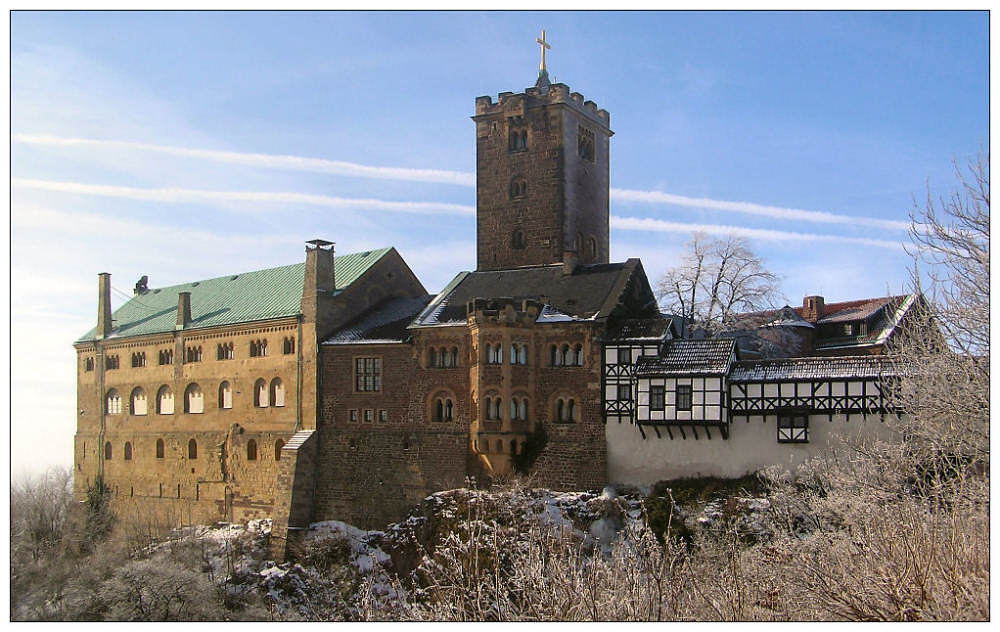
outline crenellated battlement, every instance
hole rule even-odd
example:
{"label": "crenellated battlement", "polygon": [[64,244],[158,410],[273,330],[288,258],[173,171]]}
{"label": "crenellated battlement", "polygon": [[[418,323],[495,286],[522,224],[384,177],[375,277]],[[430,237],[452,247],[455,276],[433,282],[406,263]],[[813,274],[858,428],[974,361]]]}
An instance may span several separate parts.
{"label": "crenellated battlement", "polygon": [[489,95],[477,97],[475,101],[476,111],[475,119],[499,115],[508,115],[514,112],[522,112],[526,109],[560,104],[568,106],[607,127],[610,127],[610,115],[607,110],[599,108],[594,101],[588,100],[579,92],[571,92],[568,85],[561,83],[554,83],[547,86],[531,86],[520,93],[500,92],[495,103]]}

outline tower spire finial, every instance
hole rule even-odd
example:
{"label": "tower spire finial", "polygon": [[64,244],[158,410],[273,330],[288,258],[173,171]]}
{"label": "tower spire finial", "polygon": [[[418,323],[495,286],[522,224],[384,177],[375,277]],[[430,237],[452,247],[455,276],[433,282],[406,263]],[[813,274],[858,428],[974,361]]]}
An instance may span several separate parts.
{"label": "tower spire finial", "polygon": [[549,81],[546,64],[546,49],[551,49],[551,45],[546,42],[546,34],[544,29],[542,29],[540,38],[536,38],[536,42],[540,45],[541,59],[540,63],[538,80],[535,85],[542,86],[548,86]]}

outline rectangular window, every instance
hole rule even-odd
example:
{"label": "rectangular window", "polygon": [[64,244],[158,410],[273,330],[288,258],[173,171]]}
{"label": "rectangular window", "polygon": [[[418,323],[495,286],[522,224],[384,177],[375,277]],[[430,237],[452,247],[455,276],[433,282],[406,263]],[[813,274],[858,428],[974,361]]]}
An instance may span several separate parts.
{"label": "rectangular window", "polygon": [[665,408],[665,387],[662,385],[653,385],[650,387],[649,398],[649,406],[651,410],[663,411]]}
{"label": "rectangular window", "polygon": [[783,443],[804,443],[808,442],[808,414],[804,411],[787,411],[778,414],[777,433],[777,441]]}
{"label": "rectangular window", "polygon": [[631,349],[628,347],[619,347],[617,351],[617,364],[631,364]]}
{"label": "rectangular window", "polygon": [[355,387],[357,392],[376,392],[381,390],[381,358],[355,358]]}
{"label": "rectangular window", "polygon": [[359,419],[358,410],[356,409],[351,409],[349,412],[349,418],[352,423],[357,423]]}
{"label": "rectangular window", "polygon": [[85,371],[89,372],[94,370],[94,360],[92,357],[88,357],[86,358],[85,359]]}
{"label": "rectangular window", "polygon": [[373,410],[371,409],[365,409],[364,412],[364,419],[365,423],[371,423],[373,420]]}
{"label": "rectangular window", "polygon": [[692,393],[692,387],[689,385],[678,385],[676,388],[676,407],[678,411],[691,411]]}
{"label": "rectangular window", "polygon": [[627,401],[631,400],[631,386],[627,384],[619,384],[617,387],[617,399],[620,401]]}
{"label": "rectangular window", "polygon": [[385,409],[381,409],[380,411],[379,409],[379,421],[384,423],[388,421],[388,417],[387,412]]}

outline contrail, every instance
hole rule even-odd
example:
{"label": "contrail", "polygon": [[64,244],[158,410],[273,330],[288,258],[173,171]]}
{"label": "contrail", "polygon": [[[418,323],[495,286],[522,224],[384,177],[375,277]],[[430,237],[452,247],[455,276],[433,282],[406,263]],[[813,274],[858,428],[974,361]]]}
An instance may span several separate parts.
{"label": "contrail", "polygon": [[372,166],[349,162],[297,156],[210,150],[124,141],[72,138],[37,135],[13,134],[12,138],[15,142],[38,145],[108,147],[140,150],[247,166],[371,178],[453,184],[465,186],[475,186],[475,175],[471,173],[443,170]]}
{"label": "contrail", "polygon": [[689,234],[695,232],[701,232],[720,235],[732,234],[758,240],[769,241],[820,242],[849,243],[898,250],[902,250],[903,244],[899,242],[875,239],[824,234],[806,233],[750,228],[713,224],[697,224],[679,223],[655,219],[614,216],[610,218],[610,226],[615,229]]}
{"label": "contrail", "polygon": [[793,220],[832,224],[864,225],[892,230],[908,230],[910,226],[909,222],[837,214],[826,212],[780,207],[747,202],[718,200],[706,198],[695,198],[655,191],[611,189],[610,195],[613,200],[671,205],[734,212],[786,220]]}
{"label": "contrail", "polygon": [[[475,173],[457,171],[374,166],[342,161],[296,156],[211,150],[136,142],[22,134],[13,134],[12,139],[16,143],[64,147],[77,146],[134,149],[246,166],[347,176],[448,184],[471,187],[476,185]],[[658,191],[649,191],[612,188],[610,192],[610,199],[621,202],[634,202],[731,212],[790,221],[867,226],[888,230],[909,230],[909,222],[783,207],[749,202],[690,197]]]}
{"label": "contrail", "polygon": [[142,188],[20,178],[11,178],[11,186],[17,187],[78,194],[173,203],[212,202],[224,201],[305,204],[332,208],[397,212],[415,214],[441,214],[467,216],[475,216],[475,206],[435,202],[391,201],[367,198],[346,198],[322,195],[285,192],[214,191],[174,188]]}

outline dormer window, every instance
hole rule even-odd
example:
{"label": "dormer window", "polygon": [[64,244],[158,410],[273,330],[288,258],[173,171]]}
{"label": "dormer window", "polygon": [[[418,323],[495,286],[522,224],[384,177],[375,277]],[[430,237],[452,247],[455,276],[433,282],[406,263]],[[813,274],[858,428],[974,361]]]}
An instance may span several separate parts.
{"label": "dormer window", "polygon": [[854,323],[845,323],[842,328],[842,333],[846,336],[850,336],[855,335],[856,328]]}

